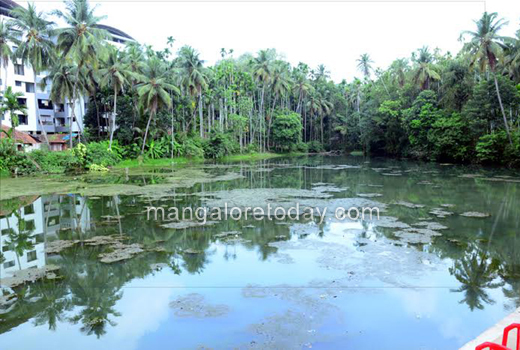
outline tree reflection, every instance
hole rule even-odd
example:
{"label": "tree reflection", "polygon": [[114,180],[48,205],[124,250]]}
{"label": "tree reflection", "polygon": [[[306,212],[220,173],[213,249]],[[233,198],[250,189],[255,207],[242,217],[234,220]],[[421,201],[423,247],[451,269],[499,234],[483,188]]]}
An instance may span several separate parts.
{"label": "tree reflection", "polygon": [[493,304],[494,300],[489,296],[486,290],[496,288],[502,286],[504,282],[494,282],[498,276],[498,267],[496,261],[491,261],[486,253],[476,250],[471,252],[467,252],[461,260],[455,261],[454,265],[449,270],[452,275],[462,284],[458,289],[451,291],[455,292],[464,293],[464,297],[459,303],[466,303],[472,311],[475,309],[483,309],[485,304]]}

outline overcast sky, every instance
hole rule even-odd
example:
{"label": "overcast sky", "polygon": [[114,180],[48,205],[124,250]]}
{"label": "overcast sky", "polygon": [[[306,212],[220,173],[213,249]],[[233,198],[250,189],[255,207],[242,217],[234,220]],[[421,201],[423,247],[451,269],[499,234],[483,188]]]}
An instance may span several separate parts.
{"label": "overcast sky", "polygon": [[[168,35],[176,39],[174,49],[187,44],[197,49],[207,64],[212,64],[220,58],[220,48],[234,49],[234,58],[246,52],[254,53],[263,48],[274,48],[294,65],[301,61],[315,67],[319,64],[325,64],[336,82],[362,75],[356,70],[356,59],[363,53],[369,53],[376,67],[386,68],[395,58],[409,57],[411,52],[424,45],[455,53],[460,49],[459,35],[462,30],[474,29],[473,20],[479,18],[484,10],[496,12],[510,22],[502,35],[511,35],[520,28],[520,0],[488,0],[484,1],[438,1],[324,2],[220,2],[130,1],[98,1],[91,4],[99,4],[97,13],[108,17],[102,23],[121,29],[142,43],[151,44],[157,49],[164,49]],[[36,1],[37,7],[43,10],[63,7],[61,2]]]}

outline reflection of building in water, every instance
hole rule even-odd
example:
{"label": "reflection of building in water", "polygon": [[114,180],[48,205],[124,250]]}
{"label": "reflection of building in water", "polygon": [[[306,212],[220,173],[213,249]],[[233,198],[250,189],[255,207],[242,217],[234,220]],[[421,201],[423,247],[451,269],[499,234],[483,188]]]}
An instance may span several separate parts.
{"label": "reflection of building in water", "polygon": [[57,195],[45,196],[43,199],[43,214],[46,224],[46,236],[57,237],[60,230],[78,230],[82,232],[87,231],[90,227],[90,212],[86,203],[86,199],[82,197],[74,195],[67,195],[63,196]]}
{"label": "reflection of building in water", "polygon": [[44,267],[46,262],[45,255],[45,243],[49,237],[58,238],[59,231],[70,229],[84,231],[89,229],[90,223],[90,213],[85,198],[73,195],[61,196],[55,195],[40,197],[27,197],[20,199],[19,207],[13,212],[0,212],[0,250],[3,254],[4,261],[0,266],[0,277],[5,276],[22,269]]}
{"label": "reflection of building in water", "polygon": [[0,276],[5,276],[15,271],[28,268],[37,268],[45,265],[44,242],[44,225],[42,207],[42,199],[37,197],[29,197],[21,200],[21,207],[12,214],[1,212],[2,216],[0,219],[0,245],[4,258],[4,262],[0,266]]}

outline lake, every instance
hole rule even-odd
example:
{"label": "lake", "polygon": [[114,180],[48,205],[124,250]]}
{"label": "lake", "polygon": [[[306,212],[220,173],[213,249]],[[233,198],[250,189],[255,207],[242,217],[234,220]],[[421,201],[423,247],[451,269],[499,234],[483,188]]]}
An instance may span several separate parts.
{"label": "lake", "polygon": [[[520,175],[516,171],[446,164],[434,164],[348,156],[281,157],[257,162],[204,164],[113,171],[107,174],[15,179],[2,179],[0,282],[0,349],[84,349],[301,348],[457,349],[520,306]],[[192,208],[218,209],[269,206],[287,209],[296,205],[325,208],[327,213],[290,219],[265,215],[258,217],[178,221],[149,217],[147,208],[179,209]],[[333,214],[339,208],[378,207],[379,217],[342,220]]]}

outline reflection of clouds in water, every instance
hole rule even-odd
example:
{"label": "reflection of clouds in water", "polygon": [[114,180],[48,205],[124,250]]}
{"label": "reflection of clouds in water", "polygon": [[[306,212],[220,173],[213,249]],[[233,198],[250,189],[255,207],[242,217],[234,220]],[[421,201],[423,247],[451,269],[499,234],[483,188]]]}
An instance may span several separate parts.
{"label": "reflection of clouds in water", "polygon": [[[107,334],[106,338],[108,345],[113,341],[114,347],[109,346],[106,348],[133,349],[137,347],[137,343],[140,337],[149,332],[153,332],[157,330],[162,322],[167,319],[170,311],[169,306],[170,296],[174,293],[174,289],[168,288],[132,288],[134,283],[130,283],[124,290],[124,295],[117,307],[118,311],[123,315],[115,321],[119,324]],[[168,271],[163,271],[158,273],[150,280],[150,284],[157,285],[171,285],[171,273]]]}
{"label": "reflection of clouds in water", "polygon": [[[58,332],[49,332],[47,324],[36,327],[31,323],[26,323],[8,333],[1,334],[2,350],[31,350],[36,349],[41,350],[68,349],[81,350],[104,349],[121,349],[130,350],[138,348],[140,338],[148,333],[156,332],[162,322],[168,319],[170,312],[169,304],[171,296],[176,290],[169,288],[133,288],[135,283],[131,282],[123,288],[123,298],[116,304],[115,309],[121,313],[121,317],[114,317],[117,327],[109,327],[107,332],[101,339],[103,344],[100,348],[100,341],[94,336],[82,336],[78,342],[79,325],[74,325],[67,322],[59,323],[57,328]],[[171,274],[167,269],[147,278],[148,283],[159,286],[171,285]],[[23,344],[19,340],[23,338]],[[44,345],[41,340],[45,339]]]}

